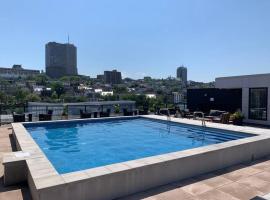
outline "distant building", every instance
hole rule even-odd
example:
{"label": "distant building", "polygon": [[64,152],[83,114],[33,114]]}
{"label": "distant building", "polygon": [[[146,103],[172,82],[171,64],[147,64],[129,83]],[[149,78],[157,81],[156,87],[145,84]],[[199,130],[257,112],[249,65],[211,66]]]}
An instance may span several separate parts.
{"label": "distant building", "polygon": [[104,75],[100,74],[102,75],[97,75],[97,80],[102,81],[104,80]]}
{"label": "distant building", "polygon": [[33,86],[33,92],[39,95],[41,94],[41,92],[46,88],[43,86]]}
{"label": "distant building", "polygon": [[104,80],[106,84],[119,84],[123,81],[122,80],[121,72],[118,72],[117,70],[114,70],[110,71],[104,71]]}
{"label": "distant building", "polygon": [[94,89],[95,94],[96,93],[100,93],[100,95],[103,91],[103,89],[99,88],[98,89]]}
{"label": "distant building", "polygon": [[77,68],[77,47],[72,44],[62,44],[54,42],[50,42],[46,44],[45,50],[46,73],[49,77],[54,78],[59,78],[63,76],[67,76],[78,75]]}
{"label": "distant building", "polygon": [[173,96],[173,103],[175,104],[183,102],[184,100],[183,94],[178,92],[172,92]]}
{"label": "distant building", "polygon": [[113,91],[102,91],[101,94],[101,96],[113,96]]}
{"label": "distant building", "polygon": [[187,68],[183,66],[181,66],[177,68],[177,78],[181,80],[184,84],[187,84]]}
{"label": "distant building", "polygon": [[152,99],[156,99],[156,94],[145,94],[146,98]]}
{"label": "distant building", "polygon": [[25,77],[32,76],[40,74],[40,71],[38,70],[25,69],[20,65],[13,65],[13,67],[11,68],[0,68],[0,77],[5,78],[12,78]]}

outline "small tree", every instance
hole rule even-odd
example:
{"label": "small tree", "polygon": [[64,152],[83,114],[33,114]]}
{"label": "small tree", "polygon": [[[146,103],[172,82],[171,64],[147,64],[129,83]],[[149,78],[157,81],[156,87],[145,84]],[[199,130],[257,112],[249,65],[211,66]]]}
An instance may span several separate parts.
{"label": "small tree", "polygon": [[27,102],[37,102],[41,101],[41,98],[36,94],[31,93],[27,95],[25,99],[26,99]]}
{"label": "small tree", "polygon": [[55,91],[58,97],[58,99],[59,99],[61,95],[65,93],[63,84],[60,82],[55,82],[51,84],[51,87],[53,91]]}

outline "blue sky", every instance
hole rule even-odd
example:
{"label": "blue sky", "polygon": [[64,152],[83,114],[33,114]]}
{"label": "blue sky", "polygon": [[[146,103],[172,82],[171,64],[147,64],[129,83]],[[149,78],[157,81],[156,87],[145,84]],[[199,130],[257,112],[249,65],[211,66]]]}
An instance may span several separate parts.
{"label": "blue sky", "polygon": [[0,67],[8,67],[14,64],[20,64],[29,68],[45,69],[45,43],[50,41],[67,42],[67,35],[70,34],[70,41],[78,47],[78,69],[80,74],[94,76],[101,73],[105,70],[116,69],[121,71],[125,77],[140,78],[144,76],[161,77],[175,76],[176,67],[183,64],[188,67],[188,79],[199,81],[212,81],[215,77],[246,74],[263,73],[270,73],[270,0],[264,0],[95,0],[0,0]]}

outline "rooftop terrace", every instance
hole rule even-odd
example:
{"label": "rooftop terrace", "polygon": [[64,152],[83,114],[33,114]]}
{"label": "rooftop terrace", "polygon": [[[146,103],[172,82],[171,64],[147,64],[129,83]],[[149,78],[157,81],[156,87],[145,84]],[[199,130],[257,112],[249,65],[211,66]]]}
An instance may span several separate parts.
{"label": "rooftop terrace", "polygon": [[[250,163],[245,163],[221,170],[195,177],[182,181],[163,186],[120,199],[118,200],[136,200],[140,199],[157,200],[165,199],[168,200],[180,199],[187,200],[214,200],[218,199],[235,200],[239,200],[256,199],[255,196],[262,196],[270,192],[270,156]],[[0,200],[5,199],[17,200],[18,199],[31,199],[31,197],[27,185],[20,185],[9,187],[3,187],[3,167],[1,161],[0,170],[1,181],[0,184]],[[11,126],[0,127],[0,159],[2,162],[2,154],[5,152],[11,152],[14,148],[13,139],[11,135]]]}

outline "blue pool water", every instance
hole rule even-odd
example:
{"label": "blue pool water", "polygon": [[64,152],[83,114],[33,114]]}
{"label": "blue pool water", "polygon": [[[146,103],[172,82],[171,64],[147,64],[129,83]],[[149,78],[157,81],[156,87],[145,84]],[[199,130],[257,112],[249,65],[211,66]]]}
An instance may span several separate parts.
{"label": "blue pool water", "polygon": [[211,144],[219,143],[252,136],[247,134],[227,132],[221,130],[215,131],[212,130],[183,125],[171,122],[155,120],[151,120],[143,118],[134,118],[132,119],[121,119],[105,121],[106,120],[91,122],[78,122],[66,123],[62,122],[58,123],[42,124],[25,124],[26,128],[37,143],[60,174],[111,164],[121,162],[162,154],[204,146]]}

